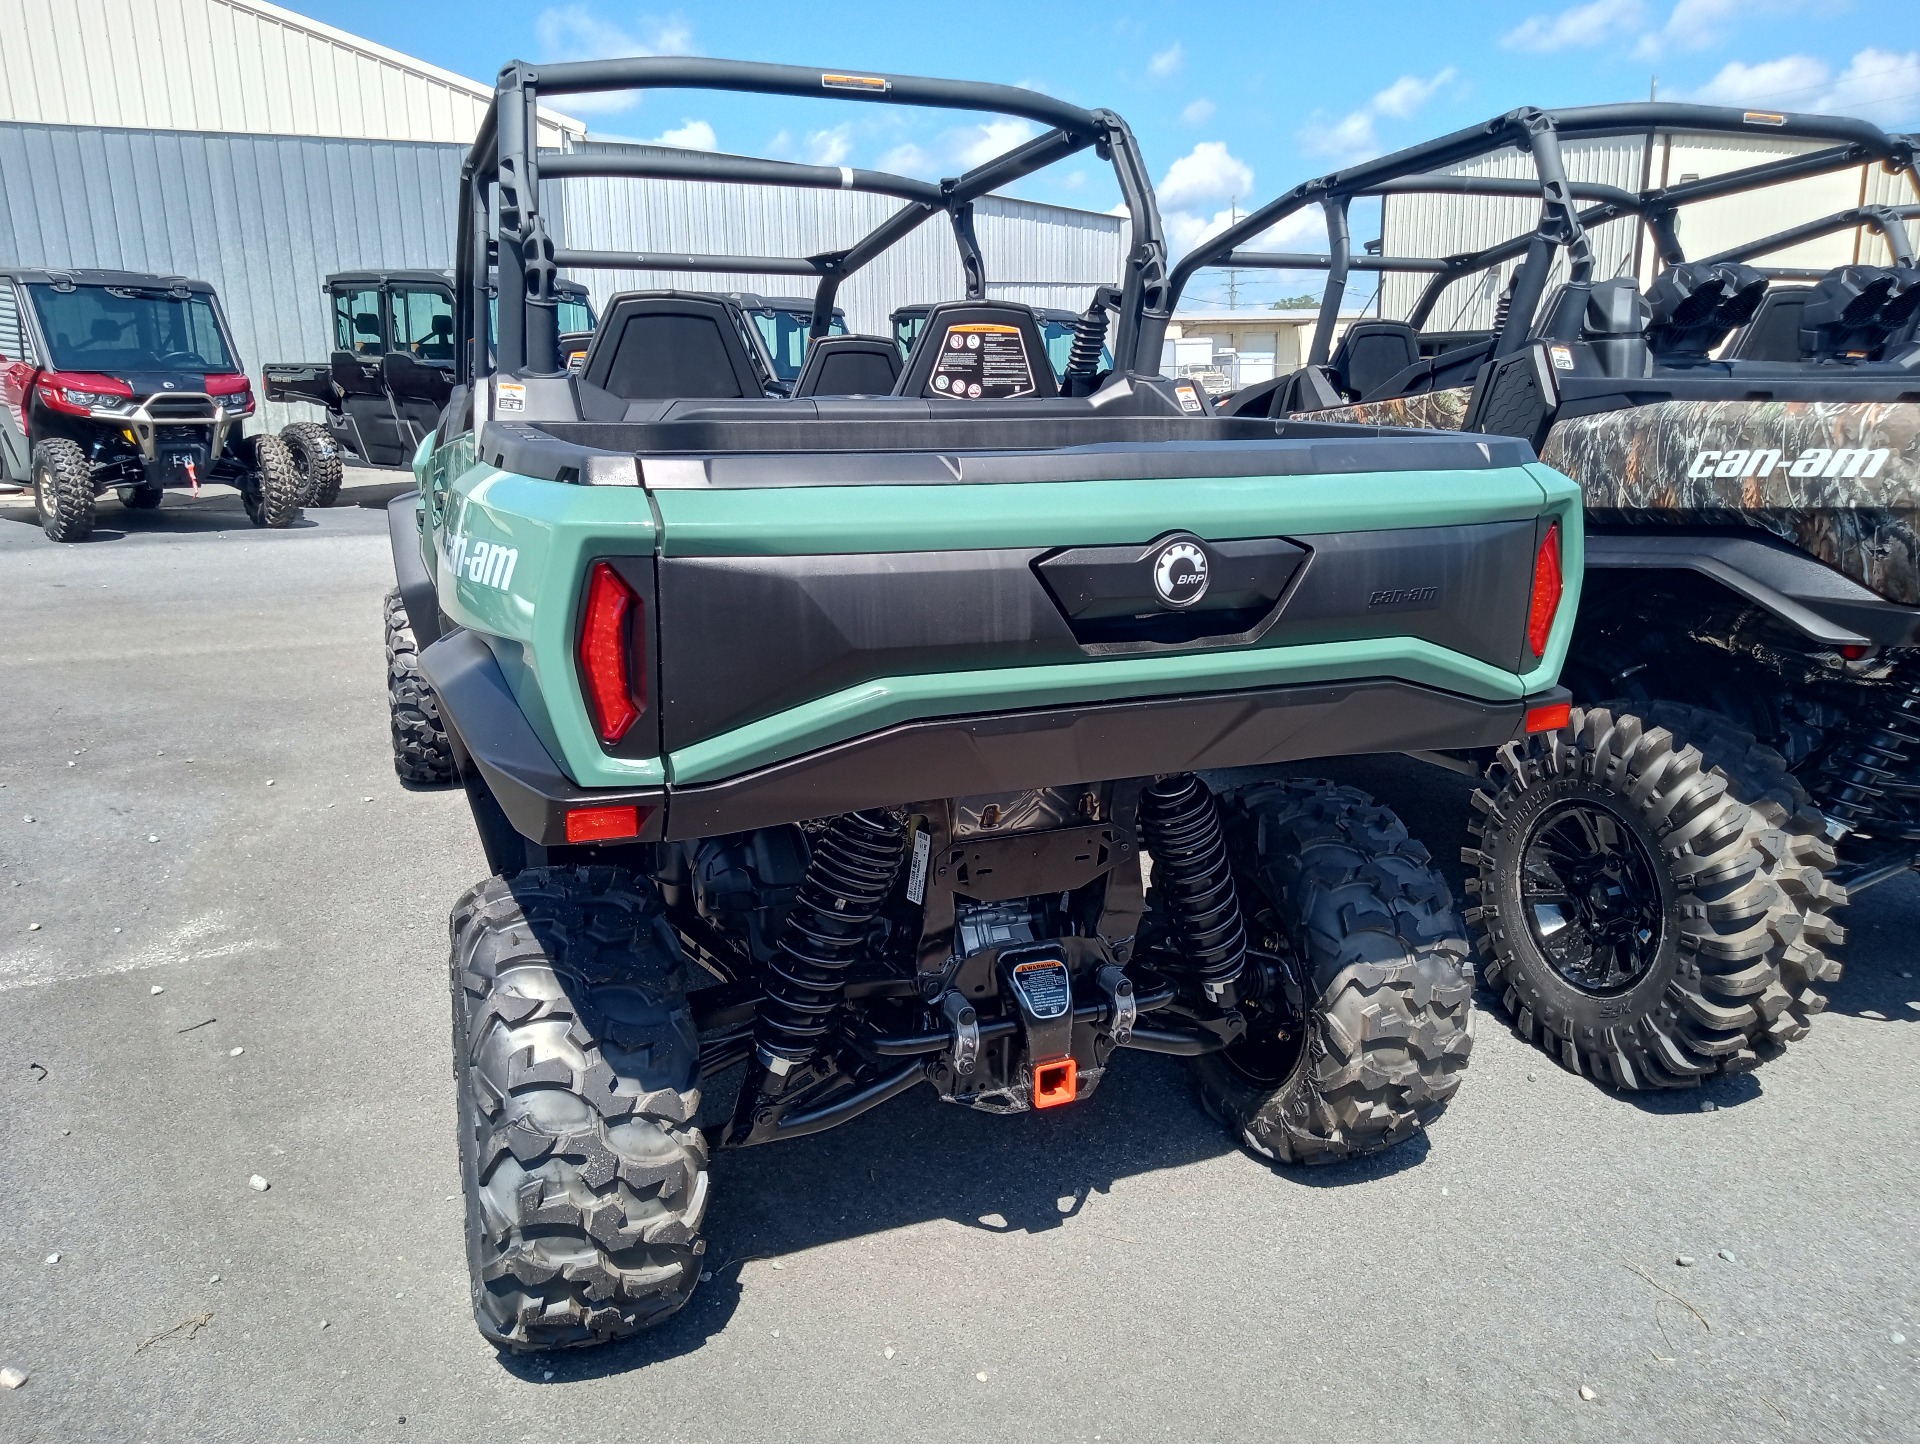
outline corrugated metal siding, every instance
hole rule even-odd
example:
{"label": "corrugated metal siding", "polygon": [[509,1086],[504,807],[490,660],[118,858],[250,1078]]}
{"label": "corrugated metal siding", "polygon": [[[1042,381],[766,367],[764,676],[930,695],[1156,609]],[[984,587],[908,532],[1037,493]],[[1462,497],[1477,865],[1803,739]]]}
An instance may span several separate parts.
{"label": "corrugated metal siding", "polygon": [[[1907,204],[1920,200],[1912,179],[1870,165],[1686,207],[1679,213],[1679,238],[1690,257],[1708,255],[1818,217],[1864,203]],[[1707,177],[1815,148],[1811,145],[1744,137],[1662,136],[1647,155],[1644,138],[1624,137],[1570,144],[1564,151],[1569,178],[1641,189],[1643,168],[1649,185],[1676,184],[1685,176]],[[1382,203],[1387,254],[1445,256],[1479,249],[1531,228],[1540,210],[1536,201],[1506,197],[1392,196]],[[1498,296],[1509,281],[1518,261],[1508,263],[1489,279],[1459,282],[1446,293],[1428,323],[1433,330],[1490,326]],[[1768,255],[1767,264],[1827,269],[1855,262],[1886,263],[1889,253],[1876,235],[1844,232]],[[1591,232],[1597,278],[1633,274],[1638,221],[1618,221]],[[1454,168],[1456,173],[1532,178],[1532,160],[1508,150]],[[1392,275],[1384,283],[1384,315],[1406,317],[1427,282],[1423,276]],[[1652,244],[1639,244],[1641,284],[1649,284],[1657,268]],[[1552,274],[1554,284],[1565,277],[1561,261]]]}
{"label": "corrugated metal siding", "polygon": [[[462,146],[270,136],[212,135],[0,123],[0,263],[56,267],[105,267],[185,275],[210,282],[218,289],[242,357],[257,385],[261,363],[324,358],[332,345],[320,290],[324,275],[349,268],[449,267]],[[275,405],[262,418],[270,428],[315,411]]]}
{"label": "corrugated metal siding", "polygon": [[[490,88],[259,0],[0,0],[0,35],[5,37],[0,74],[0,121],[111,127],[320,136],[469,144],[492,95]],[[543,143],[559,145],[562,129],[583,134],[580,123],[556,116],[542,130]]]}
{"label": "corrugated metal siding", "polygon": [[[876,226],[903,203],[891,198],[851,192],[794,190],[757,186],[595,177],[546,184],[561,191],[562,235],[576,249],[647,250],[736,255],[807,256],[846,247]],[[1039,306],[1085,308],[1093,286],[1118,282],[1124,253],[1123,222],[1117,217],[989,196],[975,205],[975,231],[985,260],[990,294]],[[902,304],[960,298],[965,287],[950,226],[938,215],[843,286],[838,298],[854,331],[885,333],[889,311]],[[587,285],[598,307],[615,291],[670,286],[811,295],[810,278],[700,273],[580,271],[572,276]],[[575,150],[625,149],[594,142]]]}

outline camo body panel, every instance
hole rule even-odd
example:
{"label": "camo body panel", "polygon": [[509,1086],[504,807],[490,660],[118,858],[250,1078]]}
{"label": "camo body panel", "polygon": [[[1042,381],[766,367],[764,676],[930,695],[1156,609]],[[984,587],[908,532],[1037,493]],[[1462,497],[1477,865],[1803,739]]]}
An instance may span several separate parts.
{"label": "camo body panel", "polygon": [[1415,395],[1296,414],[1299,419],[1427,429],[1462,430],[1472,392],[1469,386]]}
{"label": "camo body panel", "polygon": [[1895,603],[1920,605],[1920,404],[1709,401],[1671,401],[1557,422],[1550,433],[1540,459],[1582,484],[1590,520],[1599,524],[1747,525],[1776,535]]}

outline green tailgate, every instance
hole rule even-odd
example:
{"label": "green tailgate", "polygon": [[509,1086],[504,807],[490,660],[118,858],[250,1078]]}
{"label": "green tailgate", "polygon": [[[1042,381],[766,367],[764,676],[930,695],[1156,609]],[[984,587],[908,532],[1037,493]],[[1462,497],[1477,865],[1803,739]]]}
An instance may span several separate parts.
{"label": "green tailgate", "polygon": [[[579,486],[531,479],[473,463],[472,446],[458,441],[418,463],[438,520],[426,554],[447,616],[487,637],[528,717],[557,760],[583,787],[712,781],[904,721],[1082,702],[1369,677],[1397,677],[1489,701],[1515,700],[1556,681],[1577,605],[1582,562],[1578,487],[1547,466],[1303,476],[980,484],[660,490],[651,497],[636,488]],[[764,556],[1141,544],[1176,528],[1213,540],[1525,520],[1548,512],[1562,520],[1567,588],[1546,658],[1522,677],[1415,637],[1267,646],[871,679],[654,759],[610,758],[595,740],[574,673],[573,636],[583,577],[594,557],[659,553],[664,556]]]}

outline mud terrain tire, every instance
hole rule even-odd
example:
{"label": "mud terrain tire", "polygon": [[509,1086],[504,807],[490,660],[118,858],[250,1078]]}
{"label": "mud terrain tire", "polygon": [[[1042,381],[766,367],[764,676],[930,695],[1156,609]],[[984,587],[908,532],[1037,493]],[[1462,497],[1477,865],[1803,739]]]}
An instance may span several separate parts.
{"label": "mud terrain tire", "polygon": [[453,755],[433,691],[419,671],[417,641],[399,590],[391,589],[384,600],[385,640],[391,740],[396,773],[403,781],[422,786],[444,786],[456,779]]}
{"label": "mud terrain tire", "polygon": [[660,1323],[686,1304],[696,1286],[705,1245],[699,1233],[707,1199],[707,1143],[694,1121],[699,1105],[699,1048],[685,989],[685,961],[650,886],[615,868],[533,869],[482,883],[457,902],[450,917],[454,1063],[458,1087],[459,1141],[474,1312],[481,1334],[504,1350],[526,1352],[603,1344]]}
{"label": "mud terrain tire", "polygon": [[241,492],[247,515],[254,525],[274,529],[289,528],[301,512],[304,486],[290,451],[280,438],[272,435],[261,435],[255,439],[255,468],[243,480]]}
{"label": "mud terrain tire", "polygon": [[[1462,851],[1478,906],[1468,909],[1489,986],[1501,997],[1518,1033],[1576,1071],[1623,1090],[1686,1086],[1717,1074],[1743,1071],[1805,1031],[1805,1017],[1825,1004],[1812,985],[1837,979],[1839,968],[1822,951],[1844,937],[1827,912],[1844,898],[1820,873],[1832,854],[1803,831],[1817,819],[1796,819],[1803,799],[1774,757],[1723,717],[1675,704],[1651,704],[1669,725],[1603,707],[1574,709],[1568,728],[1503,747],[1473,802],[1481,816],[1469,826],[1477,845]],[[1541,846],[1559,815],[1607,818],[1615,854],[1640,859],[1646,921],[1637,972],[1601,986],[1574,978],[1548,956],[1521,898],[1523,872],[1542,898]],[[1597,873],[1584,895],[1613,886]]]}
{"label": "mud terrain tire", "polygon": [[30,462],[38,520],[48,537],[57,542],[83,542],[91,534],[95,521],[95,495],[91,482],[91,468],[83,450],[75,442],[53,437],[34,444]]}
{"label": "mud terrain tire", "polygon": [[1298,959],[1306,1020],[1304,1031],[1256,1056],[1248,1043],[1196,1060],[1203,1100],[1246,1147],[1270,1162],[1313,1165],[1362,1156],[1403,1142],[1436,1119],[1457,1089],[1471,1049],[1471,972],[1467,939],[1445,881],[1396,815],[1357,789],[1319,781],[1296,780],[1255,787],[1231,799],[1226,813],[1235,868],[1255,942]]}
{"label": "mud terrain tire", "polygon": [[344,475],[343,459],[332,435],[324,425],[309,421],[291,423],[281,430],[280,438],[287,448],[301,482],[302,505],[316,508],[328,508],[336,503]]}

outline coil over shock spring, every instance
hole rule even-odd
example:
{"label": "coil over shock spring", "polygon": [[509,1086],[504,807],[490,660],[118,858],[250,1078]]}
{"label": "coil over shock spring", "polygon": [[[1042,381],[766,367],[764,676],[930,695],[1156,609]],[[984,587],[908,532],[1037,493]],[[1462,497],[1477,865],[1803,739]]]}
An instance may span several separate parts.
{"label": "coil over shock spring", "polygon": [[1173,946],[1209,999],[1226,1007],[1234,1002],[1232,991],[1242,975],[1247,949],[1245,926],[1230,865],[1216,801],[1205,785],[1190,773],[1161,778],[1143,792],[1140,811],[1142,830],[1153,861],[1155,887],[1166,897]]}
{"label": "coil over shock spring", "polygon": [[1093,377],[1097,373],[1109,325],[1107,310],[1101,299],[1097,296],[1085,312],[1075,319],[1073,337],[1066,373],[1071,376]]}
{"label": "coil over shock spring", "polygon": [[803,881],[764,979],[756,1029],[759,1063],[778,1078],[815,1057],[844,993],[847,970],[865,945],[872,922],[891,889],[901,861],[905,828],[903,819],[887,812],[867,811],[836,816],[813,847]]}
{"label": "coil over shock spring", "polygon": [[1908,669],[1895,675],[1884,698],[1869,710],[1852,739],[1836,749],[1819,777],[1819,802],[1826,814],[1852,831],[1874,836],[1920,840],[1909,806],[1920,793],[1920,677]]}

